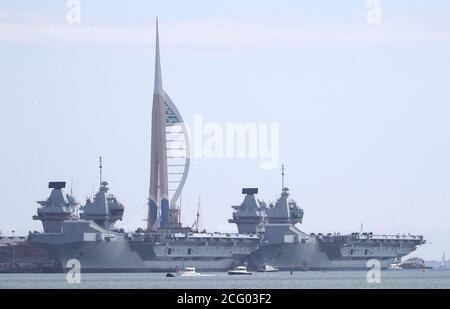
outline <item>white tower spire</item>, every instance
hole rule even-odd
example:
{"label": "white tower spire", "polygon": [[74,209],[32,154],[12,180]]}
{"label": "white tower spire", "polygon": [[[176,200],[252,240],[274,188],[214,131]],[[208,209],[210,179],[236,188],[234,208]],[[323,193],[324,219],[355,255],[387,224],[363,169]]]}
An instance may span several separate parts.
{"label": "white tower spire", "polygon": [[159,209],[161,218],[160,223],[161,227],[167,227],[169,218],[168,184],[167,161],[166,121],[165,113],[164,94],[162,86],[161,66],[160,57],[159,37],[158,24],[158,20],[156,17],[156,34],[155,67],[155,76],[153,100],[152,115],[151,150],[151,162],[149,200],[148,225],[147,228],[150,229],[154,227],[158,220],[158,211]]}
{"label": "white tower spire", "polygon": [[154,91],[154,95],[156,94],[163,95],[162,81],[161,70],[160,54],[159,39],[158,18],[157,16],[156,18],[156,35],[155,56],[155,70]]}

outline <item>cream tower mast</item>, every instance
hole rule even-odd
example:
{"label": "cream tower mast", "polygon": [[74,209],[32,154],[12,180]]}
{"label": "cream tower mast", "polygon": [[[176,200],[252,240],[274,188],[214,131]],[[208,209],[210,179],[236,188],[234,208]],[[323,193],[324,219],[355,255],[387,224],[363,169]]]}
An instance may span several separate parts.
{"label": "cream tower mast", "polygon": [[[156,46],[155,69],[154,94],[153,96],[152,119],[151,144],[151,165],[149,199],[148,230],[155,228],[159,224],[163,228],[168,227],[169,223],[169,208],[168,185],[167,158],[167,150],[165,118],[164,92],[162,85],[161,69],[159,43],[158,20],[156,20]],[[158,215],[160,215],[160,219],[158,221]]]}

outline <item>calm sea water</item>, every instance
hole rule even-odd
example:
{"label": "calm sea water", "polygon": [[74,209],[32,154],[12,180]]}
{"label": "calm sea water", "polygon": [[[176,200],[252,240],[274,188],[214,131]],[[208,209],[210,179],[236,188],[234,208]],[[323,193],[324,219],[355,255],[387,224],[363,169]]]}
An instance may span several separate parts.
{"label": "calm sea water", "polygon": [[65,274],[0,274],[0,289],[11,288],[25,288],[29,289],[40,288],[92,288],[111,289],[134,288],[160,288],[167,289],[178,288],[187,289],[208,288],[227,289],[258,288],[378,288],[450,288],[450,270],[429,270],[425,272],[418,270],[390,270],[381,272],[381,283],[367,284],[366,272],[360,271],[297,272],[292,275],[288,272],[266,273],[256,273],[252,276],[230,276],[225,273],[211,273],[207,276],[197,277],[184,277],[166,278],[165,274],[153,273],[88,274],[81,274],[81,284],[71,284],[67,283]]}

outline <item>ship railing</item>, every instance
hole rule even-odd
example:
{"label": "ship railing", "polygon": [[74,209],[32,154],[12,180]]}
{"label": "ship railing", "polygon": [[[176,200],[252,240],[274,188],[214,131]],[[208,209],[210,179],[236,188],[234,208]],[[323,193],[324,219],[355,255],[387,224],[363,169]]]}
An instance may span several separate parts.
{"label": "ship railing", "polygon": [[390,235],[384,234],[386,235],[377,235],[369,233],[365,234],[356,234],[352,235],[354,239],[359,239],[364,240],[364,239],[385,240],[394,240],[398,239],[405,240],[422,240],[424,236],[420,235],[402,234]]}
{"label": "ship railing", "polygon": [[[423,241],[423,235],[418,235],[405,234],[389,235],[386,234],[382,235],[376,235],[372,233],[362,233],[364,234],[357,233],[353,233],[349,235],[333,234],[329,233],[325,235],[320,232],[317,237],[319,240],[327,242],[346,242],[347,239],[357,240],[361,241],[368,240],[383,240],[390,241],[394,240],[415,241]],[[310,236],[317,236],[313,234],[312,234]]]}
{"label": "ship railing", "polygon": [[[247,239],[252,238],[250,239],[258,238],[258,235],[254,234],[249,234],[229,233],[189,233],[189,238],[194,238],[213,239],[218,238],[216,239],[223,238],[230,238]],[[187,235],[185,234],[176,234],[175,237],[184,237]]]}

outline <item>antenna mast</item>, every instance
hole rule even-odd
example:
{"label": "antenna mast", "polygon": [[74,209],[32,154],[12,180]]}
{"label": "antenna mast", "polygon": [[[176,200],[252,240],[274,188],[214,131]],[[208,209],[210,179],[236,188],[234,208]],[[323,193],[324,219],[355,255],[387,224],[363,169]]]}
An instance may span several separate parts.
{"label": "antenna mast", "polygon": [[200,208],[200,194],[198,200],[198,205],[196,221],[196,230],[198,233],[199,229],[199,224]]}
{"label": "antenna mast", "polygon": [[444,251],[442,258],[441,264],[441,268],[446,268],[446,262],[445,253]]}
{"label": "antenna mast", "polygon": [[193,224],[191,228],[194,229],[195,226],[195,232],[199,232],[199,225],[200,209],[200,196],[199,194],[198,202],[198,206],[197,210],[196,219]]}
{"label": "antenna mast", "polygon": [[100,155],[99,160],[99,167],[100,181],[100,185],[101,187],[102,179],[102,158]]}
{"label": "antenna mast", "polygon": [[282,189],[283,191],[285,187],[284,182],[284,178],[285,174],[284,163],[282,166]]}

